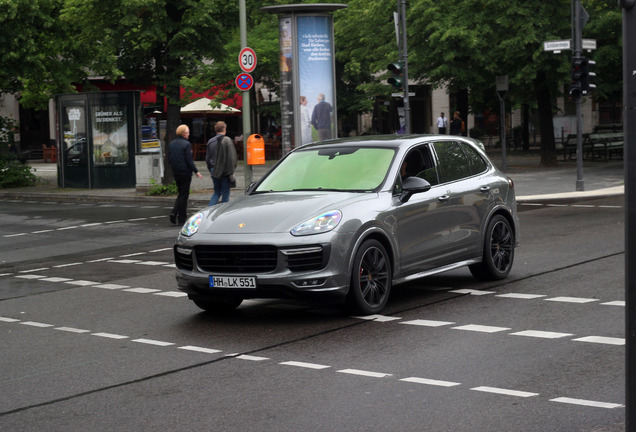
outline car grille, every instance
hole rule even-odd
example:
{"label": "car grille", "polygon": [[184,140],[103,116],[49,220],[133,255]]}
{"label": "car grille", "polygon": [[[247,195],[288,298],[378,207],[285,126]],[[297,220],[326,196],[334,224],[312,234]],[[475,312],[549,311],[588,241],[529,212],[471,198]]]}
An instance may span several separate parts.
{"label": "car grille", "polygon": [[264,273],[274,271],[277,265],[277,248],[273,246],[245,246],[199,245],[194,248],[198,265],[203,271],[208,272],[247,273]]}
{"label": "car grille", "polygon": [[193,269],[193,260],[191,250],[186,254],[187,250],[183,250],[175,245],[174,249],[174,253],[175,263],[176,267],[182,269],[192,271]]}
{"label": "car grille", "polygon": [[288,268],[292,271],[302,271],[317,270],[322,268],[326,265],[325,256],[322,246],[313,246],[315,247],[310,247],[294,249],[285,249],[281,251],[287,258]]}
{"label": "car grille", "polygon": [[286,267],[293,272],[319,270],[325,267],[328,261],[329,248],[318,245],[293,247],[281,249],[268,245],[244,246],[212,245],[198,245],[194,247],[194,252],[186,253],[189,249],[175,247],[175,263],[177,268],[190,271],[194,270],[193,256],[196,255],[197,266],[204,272],[213,273],[226,273],[231,274],[238,273],[259,274],[276,271],[278,265],[278,256],[284,257],[281,265]]}

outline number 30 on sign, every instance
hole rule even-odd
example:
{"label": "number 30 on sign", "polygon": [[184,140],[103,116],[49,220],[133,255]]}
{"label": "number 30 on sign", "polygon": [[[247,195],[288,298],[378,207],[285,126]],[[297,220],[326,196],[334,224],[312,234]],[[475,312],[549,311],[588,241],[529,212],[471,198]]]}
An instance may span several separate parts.
{"label": "number 30 on sign", "polygon": [[238,58],[240,67],[243,71],[247,73],[251,73],[255,69],[257,62],[257,58],[254,50],[248,47],[244,47],[240,52]]}

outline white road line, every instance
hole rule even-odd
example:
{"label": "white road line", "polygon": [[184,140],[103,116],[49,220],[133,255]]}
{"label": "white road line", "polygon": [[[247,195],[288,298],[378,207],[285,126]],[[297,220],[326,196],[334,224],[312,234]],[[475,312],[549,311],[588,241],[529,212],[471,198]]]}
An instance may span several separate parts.
{"label": "white road line", "polygon": [[117,284],[113,284],[107,283],[108,284],[104,284],[94,285],[94,287],[99,288],[113,290],[121,289],[125,288],[129,288],[129,286],[121,285]]}
{"label": "white road line", "polygon": [[82,286],[87,286],[96,285],[100,283],[98,282],[82,280],[72,280],[64,283],[68,284]]}
{"label": "white road line", "polygon": [[55,330],[57,330],[74,333],[87,333],[91,331],[89,330],[81,329],[69,327],[56,327]]}
{"label": "white road line", "polygon": [[34,275],[30,274],[32,275],[19,275],[15,276],[16,278],[29,279],[39,279],[47,277],[43,275]]}
{"label": "white road line", "polygon": [[107,258],[104,258],[98,259],[87,261],[85,262],[91,263],[95,263],[99,262],[108,261],[114,259],[111,257]]}
{"label": "white road line", "polygon": [[269,358],[256,356],[246,355],[239,355],[234,358],[245,360],[254,361],[262,361],[269,360]]}
{"label": "white road line", "polygon": [[624,307],[626,305],[625,301],[613,301],[609,302],[601,303],[601,305],[612,306],[620,306]]}
{"label": "white road line", "polygon": [[510,335],[523,336],[541,338],[552,339],[556,339],[571,336],[574,334],[565,333],[549,332],[543,331],[529,330],[523,331],[514,333],[510,333]]}
{"label": "white road line", "polygon": [[139,339],[135,339],[131,341],[134,342],[152,345],[159,346],[168,346],[175,345],[174,343],[156,340],[141,338]]}
{"label": "white road line", "polygon": [[25,325],[36,327],[44,328],[49,327],[53,327],[53,325],[44,323],[29,321],[23,321],[25,322],[20,322],[20,324]]}
{"label": "white road line", "polygon": [[152,261],[141,261],[141,262],[134,263],[138,265],[157,266],[162,266],[170,264],[171,263],[166,262]]}
{"label": "white road line", "polygon": [[55,282],[55,283],[71,281],[72,279],[60,277],[47,277],[39,280],[42,280],[40,281]]}
{"label": "white road line", "polygon": [[23,270],[18,273],[28,273],[37,272],[47,270],[50,268],[36,268],[38,269]]}
{"label": "white road line", "polygon": [[309,363],[294,361],[285,361],[287,362],[282,362],[278,364],[284,365],[306,368],[318,370],[330,368],[332,366],[323,365],[319,364]]}
{"label": "white road line", "polygon": [[578,303],[580,304],[594,302],[600,301],[598,299],[586,298],[571,297],[561,296],[562,297],[558,297],[548,298],[544,300],[547,301],[559,302],[574,303]]}
{"label": "white road line", "polygon": [[127,336],[109,333],[97,332],[99,333],[92,333],[93,336],[104,337],[102,338],[119,339],[126,339],[129,337]]}
{"label": "white road line", "polygon": [[71,226],[67,227],[58,228],[55,230],[60,231],[74,229],[79,228],[79,226]]}
{"label": "white road line", "polygon": [[489,291],[484,291],[468,289],[460,289],[456,290],[453,290],[448,292],[463,294],[468,294],[477,296],[484,295],[495,294],[495,292]]}
{"label": "white road line", "polygon": [[116,220],[114,221],[109,221],[103,222],[106,224],[113,224],[125,222],[124,220]]}
{"label": "white road line", "polygon": [[405,321],[401,322],[398,324],[410,325],[430,327],[438,327],[455,324],[455,322],[451,322],[439,321],[428,320],[416,319],[417,320]]}
{"label": "white road line", "polygon": [[219,353],[223,351],[221,350],[213,349],[201,347],[193,346],[182,346],[177,348],[179,349],[191,351],[205,353],[211,354],[215,353]]}
{"label": "white road line", "polygon": [[126,220],[130,222],[143,221],[149,219],[147,218],[133,218],[132,219],[128,219]]}
{"label": "white road line", "polygon": [[520,299],[534,299],[539,298],[546,297],[546,295],[534,294],[512,293],[507,293],[509,294],[505,294],[495,295],[495,297],[507,298]]}
{"label": "white road line", "polygon": [[80,227],[90,227],[102,225],[104,224],[101,222],[97,223],[91,223],[80,225]]}
{"label": "white road line", "polygon": [[391,374],[374,372],[354,369],[342,369],[344,370],[339,370],[336,372],[341,373],[356,375],[376,378],[380,378],[389,377],[393,375]]}
{"label": "white road line", "polygon": [[623,338],[604,337],[598,336],[589,336],[585,337],[573,339],[573,341],[587,342],[592,343],[614,345],[625,345],[625,339]]}
{"label": "white road line", "polygon": [[188,295],[184,292],[174,291],[169,291],[165,292],[161,291],[163,292],[154,293],[154,295],[170,297],[178,298],[187,296]]}
{"label": "white road line", "polygon": [[152,289],[146,288],[139,287],[135,288],[123,289],[123,291],[130,292],[145,294],[151,293],[155,293],[161,291],[161,290],[156,289]]}
{"label": "white road line", "polygon": [[468,325],[460,326],[456,327],[452,327],[452,329],[479,332],[490,333],[494,333],[508,330],[512,330],[510,328],[487,326],[470,324]]}
{"label": "white road line", "polygon": [[73,262],[75,263],[70,263],[58,265],[55,265],[54,268],[63,268],[68,267],[75,266],[83,264],[83,262]]}
{"label": "white road line", "polygon": [[624,407],[622,404],[610,403],[595,401],[579,399],[575,399],[566,397],[558,397],[560,398],[550,399],[551,402],[557,402],[562,403],[579,405],[593,407],[613,409],[615,408]]}
{"label": "white road line", "polygon": [[145,252],[137,252],[139,253],[134,253],[122,255],[120,255],[120,258],[125,258],[135,256],[144,255],[147,253]]}
{"label": "white road line", "polygon": [[0,317],[0,322],[5,322],[9,323],[18,322],[21,320],[12,318],[5,317]]}
{"label": "white road line", "polygon": [[414,377],[410,377],[408,378],[400,379],[400,381],[409,382],[427,385],[446,387],[449,387],[461,385],[461,383],[446,381]]}
{"label": "white road line", "polygon": [[55,231],[52,229],[44,229],[46,230],[41,230],[32,232],[32,234],[38,234],[51,232]]}
{"label": "white road line", "polygon": [[132,264],[140,262],[140,260],[123,259],[121,260],[111,260],[108,262],[115,263],[128,264]]}
{"label": "white road line", "polygon": [[23,236],[27,235],[29,233],[18,233],[14,234],[4,235],[3,237],[7,238]]}
{"label": "white road line", "polygon": [[380,315],[368,315],[366,316],[354,316],[351,318],[366,320],[380,322],[388,322],[402,319],[399,317],[392,317]]}
{"label": "white road line", "polygon": [[514,390],[500,388],[483,386],[478,386],[480,387],[471,388],[471,390],[477,391],[497,394],[527,398],[528,397],[538,396],[538,393],[534,393]]}
{"label": "white road line", "polygon": [[[163,248],[149,251],[149,253],[154,253],[167,251],[171,251],[174,249],[171,247],[167,248]],[[163,216],[162,216],[160,217],[165,217]]]}

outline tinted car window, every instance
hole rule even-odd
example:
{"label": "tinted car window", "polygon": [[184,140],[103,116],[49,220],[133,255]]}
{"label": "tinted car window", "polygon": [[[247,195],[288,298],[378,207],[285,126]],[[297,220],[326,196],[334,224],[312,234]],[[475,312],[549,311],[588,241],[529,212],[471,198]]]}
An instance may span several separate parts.
{"label": "tinted car window", "polygon": [[443,141],[434,144],[435,151],[439,162],[439,171],[440,181],[443,183],[455,181],[473,175],[470,165],[469,160],[463,151],[459,143],[452,141]]}
{"label": "tinted car window", "polygon": [[472,175],[475,175],[483,172],[488,168],[486,163],[476,150],[468,145],[462,144],[462,148],[469,162]]}

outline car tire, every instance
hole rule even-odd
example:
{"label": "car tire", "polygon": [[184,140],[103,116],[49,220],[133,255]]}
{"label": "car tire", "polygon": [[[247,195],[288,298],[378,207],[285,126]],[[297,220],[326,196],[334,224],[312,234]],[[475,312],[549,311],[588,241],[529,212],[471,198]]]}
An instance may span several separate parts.
{"label": "car tire", "polygon": [[365,315],[376,314],[384,308],[388,300],[392,283],[392,272],[390,260],[385,248],[379,241],[373,239],[364,241],[356,253],[353,264],[350,288],[348,295],[348,305],[351,311],[357,313]]}
{"label": "car tire", "polygon": [[242,303],[243,299],[239,298],[226,298],[211,300],[208,299],[204,300],[197,298],[190,298],[198,307],[207,312],[215,313],[219,314],[231,312],[235,310]]}
{"label": "car tire", "polygon": [[477,278],[483,280],[500,280],[506,278],[512,267],[514,259],[515,238],[513,229],[508,219],[501,215],[495,215],[489,222],[487,228],[484,243],[482,263],[470,265],[469,268],[472,274]]}

